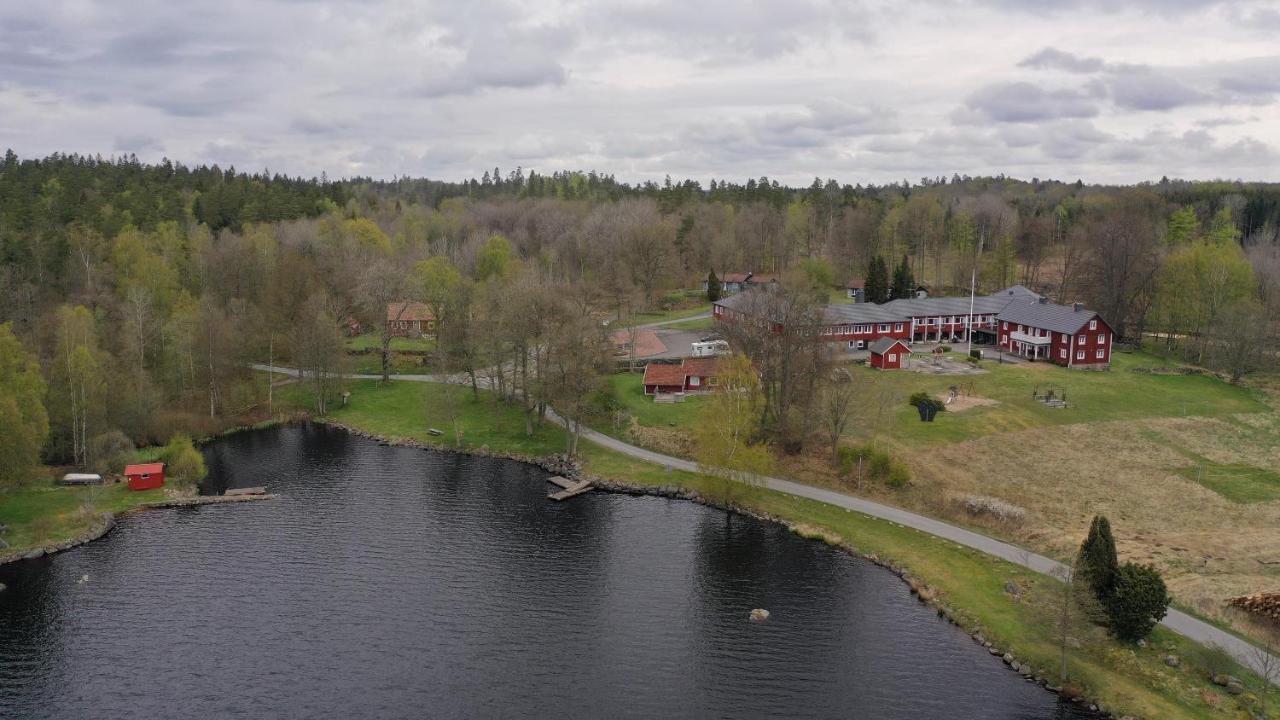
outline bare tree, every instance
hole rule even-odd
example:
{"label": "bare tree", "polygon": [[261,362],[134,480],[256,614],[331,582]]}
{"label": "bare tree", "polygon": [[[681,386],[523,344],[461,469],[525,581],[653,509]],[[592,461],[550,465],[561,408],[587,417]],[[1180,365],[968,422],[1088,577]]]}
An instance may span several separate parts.
{"label": "bare tree", "polygon": [[850,372],[845,368],[837,368],[829,377],[823,387],[821,405],[822,417],[829,442],[831,446],[833,466],[839,462],[839,442],[852,418],[858,389]]}

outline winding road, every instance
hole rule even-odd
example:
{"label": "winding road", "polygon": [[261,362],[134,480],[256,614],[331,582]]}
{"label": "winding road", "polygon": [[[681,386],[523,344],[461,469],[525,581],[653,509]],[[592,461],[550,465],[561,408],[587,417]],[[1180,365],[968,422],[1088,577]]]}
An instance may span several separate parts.
{"label": "winding road", "polygon": [[[938,520],[898,508],[849,495],[780,478],[763,477],[763,485],[772,490],[833,505],[918,530],[1046,575],[1062,579],[1069,569],[1065,564],[1014,545]],[[1220,647],[1242,664],[1262,675],[1267,664],[1265,651],[1215,626],[1171,607],[1160,624],[1202,645]],[[582,437],[613,451],[641,460],[688,472],[699,472],[695,462],[645,449],[585,427],[581,431]],[[458,376],[416,375],[396,375],[394,379],[417,382],[459,382]],[[297,377],[298,370],[278,366],[254,365],[254,369]],[[380,379],[381,375],[347,374],[348,379]],[[1270,667],[1273,674],[1280,663],[1280,658],[1271,655]],[[548,415],[563,427],[565,420],[549,409]]]}

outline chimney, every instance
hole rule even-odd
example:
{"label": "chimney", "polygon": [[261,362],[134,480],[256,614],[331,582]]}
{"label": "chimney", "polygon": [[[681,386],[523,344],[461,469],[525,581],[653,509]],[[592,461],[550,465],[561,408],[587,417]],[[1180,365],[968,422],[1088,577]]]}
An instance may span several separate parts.
{"label": "chimney", "polygon": [[1039,305],[1040,304],[1048,304],[1048,298],[1043,296],[1042,296],[1038,298]]}
{"label": "chimney", "polygon": [[1075,302],[1073,305],[1073,312],[1081,312],[1084,308],[1083,304],[1079,302]]}

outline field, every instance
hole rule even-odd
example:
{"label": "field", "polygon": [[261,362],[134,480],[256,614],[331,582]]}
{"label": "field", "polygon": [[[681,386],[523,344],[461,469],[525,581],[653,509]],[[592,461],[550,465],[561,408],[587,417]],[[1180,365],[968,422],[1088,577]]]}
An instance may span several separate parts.
{"label": "field", "polygon": [[711,305],[703,298],[696,305],[669,310],[639,313],[636,316],[636,323],[641,324],[648,324],[686,318],[711,311]]}
{"label": "field", "polygon": [[[848,442],[878,441],[904,460],[913,472],[912,487],[902,491],[866,486],[862,491],[881,500],[975,527],[1066,560],[1074,552],[1094,513],[1110,516],[1123,557],[1155,564],[1164,574],[1179,604],[1218,622],[1233,622],[1222,605],[1227,598],[1280,586],[1280,418],[1259,389],[1231,385],[1209,376],[1172,373],[1172,363],[1144,353],[1117,353],[1110,372],[1070,370],[1043,363],[1014,365],[983,360],[983,374],[952,376],[856,368],[855,376],[869,387],[892,387],[894,398],[882,427],[854,420]],[[640,394],[638,375],[612,377],[614,392],[645,431],[628,435],[615,426],[612,433],[658,450],[679,451],[697,417],[695,401],[659,406]],[[1027,519],[1013,527],[959,512],[957,500],[969,495],[993,496],[1024,509]],[[822,447],[796,458],[784,458],[780,472],[815,484],[837,486]],[[957,385],[967,409],[939,413],[934,423],[923,423],[905,398],[920,390],[944,397]],[[1033,392],[1065,395],[1071,407],[1057,410],[1031,398]]]}
{"label": "field", "polygon": [[107,511],[115,513],[146,503],[164,499],[164,490],[130,491],[125,483],[93,487],[59,487],[47,484],[13,490],[0,494],[0,523],[9,527],[8,532],[0,537],[15,550],[68,539],[87,529],[93,522],[93,514]]}
{"label": "field", "polygon": [[680,428],[685,429],[693,427],[705,402],[706,397],[690,396],[682,403],[661,404],[655,403],[652,397],[643,394],[643,373],[618,373],[608,378],[614,397],[623,411],[636,418],[639,424],[649,427]]}

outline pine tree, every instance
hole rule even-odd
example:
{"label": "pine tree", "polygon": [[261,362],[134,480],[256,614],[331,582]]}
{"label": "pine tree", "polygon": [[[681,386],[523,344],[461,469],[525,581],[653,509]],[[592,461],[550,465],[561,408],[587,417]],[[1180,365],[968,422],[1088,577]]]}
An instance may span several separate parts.
{"label": "pine tree", "polygon": [[709,302],[713,303],[717,301],[721,298],[721,294],[722,288],[719,280],[713,269],[709,273],[707,279],[707,285],[706,296]]}
{"label": "pine tree", "polygon": [[908,299],[914,297],[915,287],[915,281],[908,257],[904,254],[901,264],[895,269],[890,290],[891,299]]}
{"label": "pine tree", "polygon": [[886,261],[878,254],[869,261],[865,279],[864,291],[868,302],[877,303],[883,303],[889,301],[889,279]]}
{"label": "pine tree", "polygon": [[1077,571],[1093,590],[1098,599],[1105,603],[1114,590],[1118,571],[1118,562],[1115,543],[1107,517],[1099,515],[1094,517],[1088,536],[1081,545],[1077,561]]}

